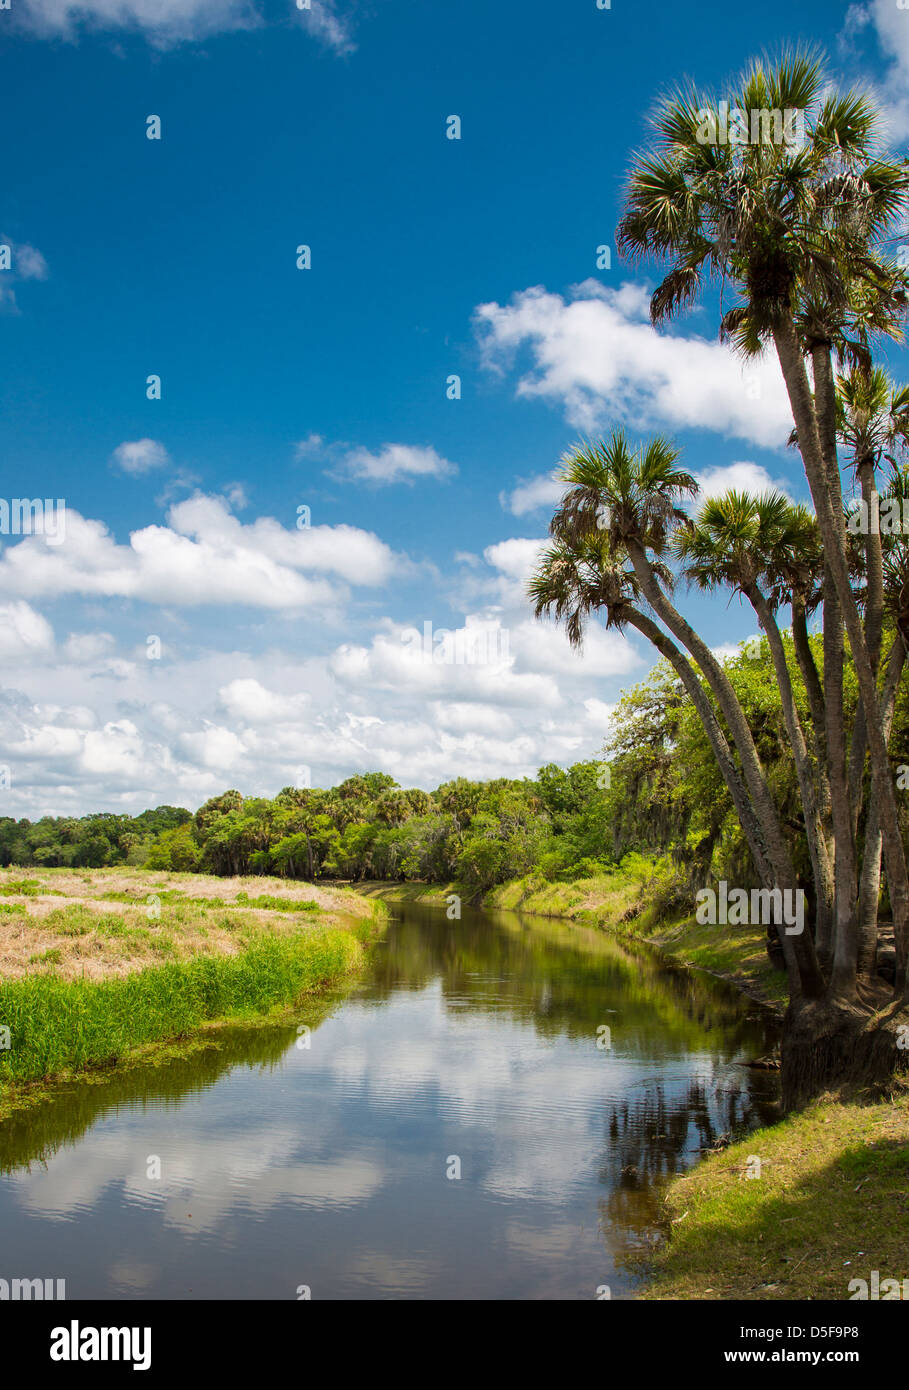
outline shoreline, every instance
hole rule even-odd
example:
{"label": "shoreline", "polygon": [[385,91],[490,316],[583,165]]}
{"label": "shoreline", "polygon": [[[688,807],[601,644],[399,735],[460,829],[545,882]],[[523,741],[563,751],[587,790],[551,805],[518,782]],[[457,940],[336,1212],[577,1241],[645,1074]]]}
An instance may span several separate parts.
{"label": "shoreline", "polygon": [[16,871],[0,873],[0,921],[6,968],[0,978],[0,1121],[52,1096],[56,1088],[80,1082],[102,1080],[137,1065],[180,1055],[210,1041],[219,1029],[234,1026],[260,1026],[287,1021],[308,1000],[316,1000],[361,971],[367,950],[389,915],[383,903],[368,904],[348,891],[317,889],[306,900],[292,896],[283,882],[271,880],[272,894],[250,894],[266,880],[256,879],[213,882],[205,876],[155,874],[140,870],[113,875],[122,887],[103,893],[104,872],[78,876],[31,869],[26,880]]}

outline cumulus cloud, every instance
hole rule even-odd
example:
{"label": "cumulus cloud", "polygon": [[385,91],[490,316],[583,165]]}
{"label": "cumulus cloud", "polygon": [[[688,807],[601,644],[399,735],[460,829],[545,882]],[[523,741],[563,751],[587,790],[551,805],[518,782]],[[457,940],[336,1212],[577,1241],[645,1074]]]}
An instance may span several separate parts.
{"label": "cumulus cloud", "polygon": [[354,52],[356,48],[353,38],[349,19],[341,13],[333,0],[311,0],[310,8],[297,11],[299,21],[307,31],[328,48],[342,56]]}
{"label": "cumulus cloud", "polygon": [[0,605],[0,659],[7,660],[24,656],[34,656],[50,652],[55,644],[53,630],[47,620],[25,601],[16,601]]}
{"label": "cumulus cloud", "polygon": [[273,723],[285,723],[299,721],[303,716],[310,699],[307,693],[294,696],[284,696],[268,690],[256,678],[235,679],[219,690],[219,699],[226,712],[234,718],[255,723],[262,721]]}
{"label": "cumulus cloud", "polygon": [[[142,33],[152,45],[163,49],[179,43],[202,40],[216,33],[256,29],[264,23],[260,7],[254,0],[17,0],[17,8],[21,7],[20,25],[37,37],[74,39],[82,28],[104,32],[127,29]],[[326,47],[341,55],[355,50],[349,22],[333,0],[311,0],[307,9],[293,8],[293,14],[298,24]]]}
{"label": "cumulus cloud", "polygon": [[23,13],[21,21],[35,36],[74,38],[81,27],[103,30],[133,29],[143,32],[155,45],[166,46],[183,41],[199,40],[217,32],[254,28],[262,22],[253,0],[21,0]]}
{"label": "cumulus cloud", "polygon": [[34,280],[45,280],[49,273],[48,265],[42,253],[36,248],[26,243],[19,243],[4,235],[0,239],[0,257],[2,261],[0,272],[0,305],[13,312],[17,312],[17,302],[15,286],[19,283]]}
{"label": "cumulus cloud", "polygon": [[565,490],[565,484],[557,478],[555,471],[520,481],[514,489],[509,492],[501,492],[499,500],[503,509],[516,516],[522,516],[538,510],[552,511],[559,503]]}
{"label": "cumulus cloud", "polygon": [[771,356],[744,365],[725,345],[699,337],[658,332],[650,325],[647,289],[631,282],[614,291],[589,280],[564,297],[537,286],[516,294],[509,304],[487,303],[475,309],[475,324],[486,367],[501,373],[522,360],[516,390],[519,397],[544,399],[561,406],[569,423],[585,432],[601,429],[614,422],[631,422],[635,428],[706,428],[772,448],[785,443],[793,423],[779,367]]}
{"label": "cumulus cloud", "polygon": [[322,451],[325,442],[319,433],[311,433],[304,439],[294,443],[294,457],[297,462],[308,458],[316,456]]}
{"label": "cumulus cloud", "polygon": [[[59,647],[49,623],[24,597],[14,596],[0,611],[0,759],[13,771],[3,810],[12,815],[77,814],[94,809],[138,810],[165,802],[194,807],[232,785],[251,795],[272,795],[289,782],[328,786],[357,771],[387,771],[404,785],[434,786],[453,777],[534,776],[539,765],[598,756],[607,731],[611,705],[623,683],[645,660],[631,642],[592,623],[582,653],[574,652],[557,626],[532,622],[522,587],[544,541],[518,537],[490,546],[469,570],[470,581],[488,592],[477,607],[451,612],[451,595],[420,594],[427,607],[404,622],[387,617],[365,621],[357,638],[312,641],[324,628],[321,608],[292,626],[279,648],[266,625],[247,628],[245,648],[234,646],[237,630],[191,629],[184,614],[155,617],[155,629],[165,633],[161,660],[146,660],[145,637],[128,621],[118,637],[123,596],[184,605],[195,583],[208,598],[242,590],[247,603],[266,603],[246,552],[307,584],[345,565],[351,575],[397,574],[395,557],[374,538],[346,527],[294,532],[265,517],[243,527],[221,498],[198,496],[172,507],[166,527],[147,528],[120,546],[99,523],[75,517],[64,546],[51,556],[39,537],[8,547],[0,560],[0,584],[8,592],[25,583],[54,598],[83,591],[91,596],[83,624],[73,623]],[[183,546],[201,547],[196,559],[184,559]],[[447,619],[434,615],[433,604],[444,602]]]}
{"label": "cumulus cloud", "polygon": [[868,0],[868,3],[851,5],[847,12],[840,46],[852,56],[857,56],[859,36],[865,34],[873,37],[885,61],[883,73],[879,74],[877,61],[875,65],[874,79],[890,136],[897,140],[909,134],[909,29],[906,22],[906,11],[894,0]]}
{"label": "cumulus cloud", "polygon": [[793,500],[787,481],[772,478],[766,469],[752,461],[738,461],[726,466],[716,466],[695,474],[699,487],[698,500],[720,495],[730,490],[745,491],[755,495],[768,492],[778,492]]}
{"label": "cumulus cloud", "polygon": [[[118,544],[103,524],[67,510],[65,543],[51,549],[36,535],[6,547],[0,557],[0,589],[26,597],[57,597],[68,594],[129,598],[181,607],[225,603],[276,610],[334,605],[345,594],[336,581],[365,586],[383,585],[404,562],[373,534],[348,525],[288,529],[268,516],[246,525],[234,517],[225,498],[198,495],[170,507],[167,526],[151,525],[132,533],[128,544]],[[311,576],[332,576],[333,582]]]}
{"label": "cumulus cloud", "polygon": [[165,467],[170,461],[167,451],[162,444],[149,438],[144,438],[139,440],[122,442],[113,452],[112,459],[116,466],[125,472],[134,475],[140,475],[155,469]]}
{"label": "cumulus cloud", "polygon": [[383,485],[401,482],[412,483],[419,478],[445,479],[457,473],[456,466],[438,454],[434,448],[391,443],[384,445],[377,453],[361,447],[348,450],[341,460],[340,471],[352,479]]}
{"label": "cumulus cloud", "polygon": [[64,654],[67,660],[79,664],[95,662],[110,653],[116,645],[116,641],[112,633],[100,631],[96,632],[74,633],[69,636],[64,645]]}

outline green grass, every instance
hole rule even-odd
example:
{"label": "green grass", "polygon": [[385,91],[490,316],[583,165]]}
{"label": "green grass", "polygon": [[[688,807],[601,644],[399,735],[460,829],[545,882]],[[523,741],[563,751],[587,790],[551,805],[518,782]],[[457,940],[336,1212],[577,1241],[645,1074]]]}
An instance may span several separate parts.
{"label": "green grass", "polygon": [[97,980],[65,980],[43,972],[0,983],[0,1027],[10,1029],[10,1047],[0,1051],[0,1085],[27,1083],[86,1068],[113,1065],[137,1047],[182,1036],[214,1020],[244,1018],[287,1006],[302,994],[322,987],[354,970],[362,960],[361,932],[317,928],[279,936],[263,933],[238,956],[199,956],[137,971],[123,977]]}
{"label": "green grass", "polygon": [[[708,1156],[694,1170],[670,1183],[665,1196],[665,1223],[669,1238],[651,1270],[651,1283],[641,1296],[646,1299],[849,1299],[848,1282],[877,1270],[882,1278],[909,1279],[909,1099],[902,1092],[891,1100],[870,1104],[822,1100],[718,1154]],[[748,1179],[748,1159],[760,1158],[760,1177]]]}
{"label": "green grass", "polygon": [[293,899],[263,894],[250,899],[246,892],[239,892],[236,898],[236,903],[249,908],[288,912],[319,912],[319,904],[311,899]]}
{"label": "green grass", "polygon": [[176,889],[157,889],[152,886],[147,893],[124,891],[107,891],[100,895],[101,900],[119,902],[136,906],[145,906],[149,897],[156,897],[161,904],[221,909],[237,906],[247,908],[286,912],[320,912],[320,904],[313,899],[295,899],[272,895],[259,895],[252,898],[244,891],[239,892],[233,901],[222,897],[191,895]]}
{"label": "green grass", "polygon": [[0,887],[0,896],[25,896],[34,897],[40,892],[43,886],[39,880],[26,879],[24,880],[6,880]]}

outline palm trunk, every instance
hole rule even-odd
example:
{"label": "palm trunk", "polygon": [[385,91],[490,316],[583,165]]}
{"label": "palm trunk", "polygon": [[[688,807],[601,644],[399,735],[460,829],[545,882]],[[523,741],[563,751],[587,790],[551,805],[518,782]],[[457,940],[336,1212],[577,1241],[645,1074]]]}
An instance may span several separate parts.
{"label": "palm trunk", "polygon": [[[636,539],[626,538],[625,546],[644,594],[656,614],[690,653],[703,673],[725,718],[741,762],[744,778],[761,830],[776,887],[798,891],[797,876],[784,840],[778,814],[764,776],[748,723],[728,676],[700,637],[668,600],[661,589],[645,551]],[[790,949],[798,967],[800,990],[806,997],[819,997],[824,987],[811,935],[805,932],[794,940],[784,932],[781,936],[785,951]]]}
{"label": "palm trunk", "polygon": [[836,516],[819,435],[818,424],[799,340],[791,315],[782,316],[774,331],[774,339],[793,414],[801,452],[825,549],[825,556],[833,576],[849,640],[865,713],[875,795],[879,803],[885,863],[894,916],[898,979],[906,985],[906,954],[909,923],[909,877],[899,825],[894,785],[890,773],[888,753],[878,706],[876,684],[859,612],[851,586],[846,556],[842,511]]}
{"label": "palm trunk", "polygon": [[745,591],[767,636],[780,693],[783,713],[790,745],[793,753],[802,804],[806,835],[813,873],[816,899],[815,946],[822,968],[829,961],[834,897],[834,869],[830,859],[820,811],[816,780],[796,703],[781,633],[770,605],[757,586],[751,586]]}
{"label": "palm trunk", "polygon": [[[883,553],[879,525],[879,496],[876,486],[873,456],[865,454],[855,462],[861,485],[862,498],[869,518],[869,527],[865,539],[866,577],[865,632],[872,668],[877,679],[883,631],[884,605]],[[863,707],[860,703],[857,711],[850,752],[849,774],[850,792],[854,834],[857,834],[863,798],[864,767],[867,748],[867,734]]]}
{"label": "palm trunk", "polygon": [[[859,908],[859,975],[870,976],[875,972],[877,948],[879,899],[880,895],[882,839],[877,798],[871,797],[865,835],[865,844],[860,885]],[[881,700],[881,710],[885,734],[889,742],[898,687],[906,659],[906,646],[901,636],[897,633],[888,660]]]}
{"label": "palm trunk", "polygon": [[651,619],[636,610],[630,610],[629,622],[651,642],[677,673],[693,703],[707,735],[751,851],[757,874],[763,887],[773,886],[773,875],[761,834],[760,827],[745,786],[736,766],[731,750],[695,670],[681,651]]}
{"label": "palm trunk", "polygon": [[[847,998],[855,995],[859,947],[858,904],[858,870],[856,846],[857,820],[853,815],[850,778],[847,766],[847,734],[844,698],[845,647],[842,612],[829,562],[825,563],[823,626],[826,735],[835,849],[835,920],[832,985],[835,994]],[[814,378],[814,405],[828,489],[835,514],[842,516],[842,491],[836,447],[836,408],[835,387],[829,342],[815,342],[811,349]]]}
{"label": "palm trunk", "polygon": [[858,877],[854,828],[846,760],[846,727],[843,695],[844,647],[840,608],[829,567],[825,567],[824,633],[824,683],[826,722],[825,735],[831,796],[831,810],[835,849],[835,923],[833,936],[834,988],[838,994],[849,995],[855,988],[859,946],[857,913]]}
{"label": "palm trunk", "polygon": [[[679,649],[653,621],[644,614],[631,609],[627,621],[649,639],[676,671],[692,701],[706,732],[750,849],[757,874],[762,886],[772,889],[778,881],[767,855],[760,824],[747,790],[737,769],[729,745],[693,666]],[[782,931],[779,936],[788,978],[791,998],[796,999],[803,995],[802,969],[796,947],[791,937]]]}
{"label": "palm trunk", "polygon": [[792,632],[796,657],[805,686],[809,709],[811,716],[810,736],[813,752],[818,764],[819,771],[826,776],[826,747],[824,734],[826,721],[823,690],[808,635],[805,599],[796,594],[792,600]]}

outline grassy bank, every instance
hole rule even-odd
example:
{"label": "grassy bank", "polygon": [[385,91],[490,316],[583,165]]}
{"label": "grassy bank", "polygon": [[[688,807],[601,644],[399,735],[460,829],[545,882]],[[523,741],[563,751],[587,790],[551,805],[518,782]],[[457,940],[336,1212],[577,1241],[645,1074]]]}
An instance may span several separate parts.
{"label": "grassy bank", "polygon": [[28,1086],[118,1064],[153,1045],[184,1038],[213,1023],[252,1019],[286,1009],[303,995],[321,990],[356,971],[383,909],[345,890],[312,888],[304,899],[286,884],[261,879],[229,880],[135,870],[81,873],[50,870],[0,871],[0,1030],[0,1085],[0,1115],[25,1099]]}
{"label": "grassy bank", "polygon": [[[909,1162],[906,1139],[909,1122],[909,1098],[904,1094],[886,1102],[866,1105],[820,1101],[774,1126],[755,1131],[742,1142],[709,1157],[668,1186],[665,1200],[669,1241],[656,1258],[644,1299],[849,1299],[848,1282],[877,1270],[882,1278],[909,1278],[906,1237],[909,1214]],[[760,1177],[748,1178],[748,1171],[759,1171]]]}

